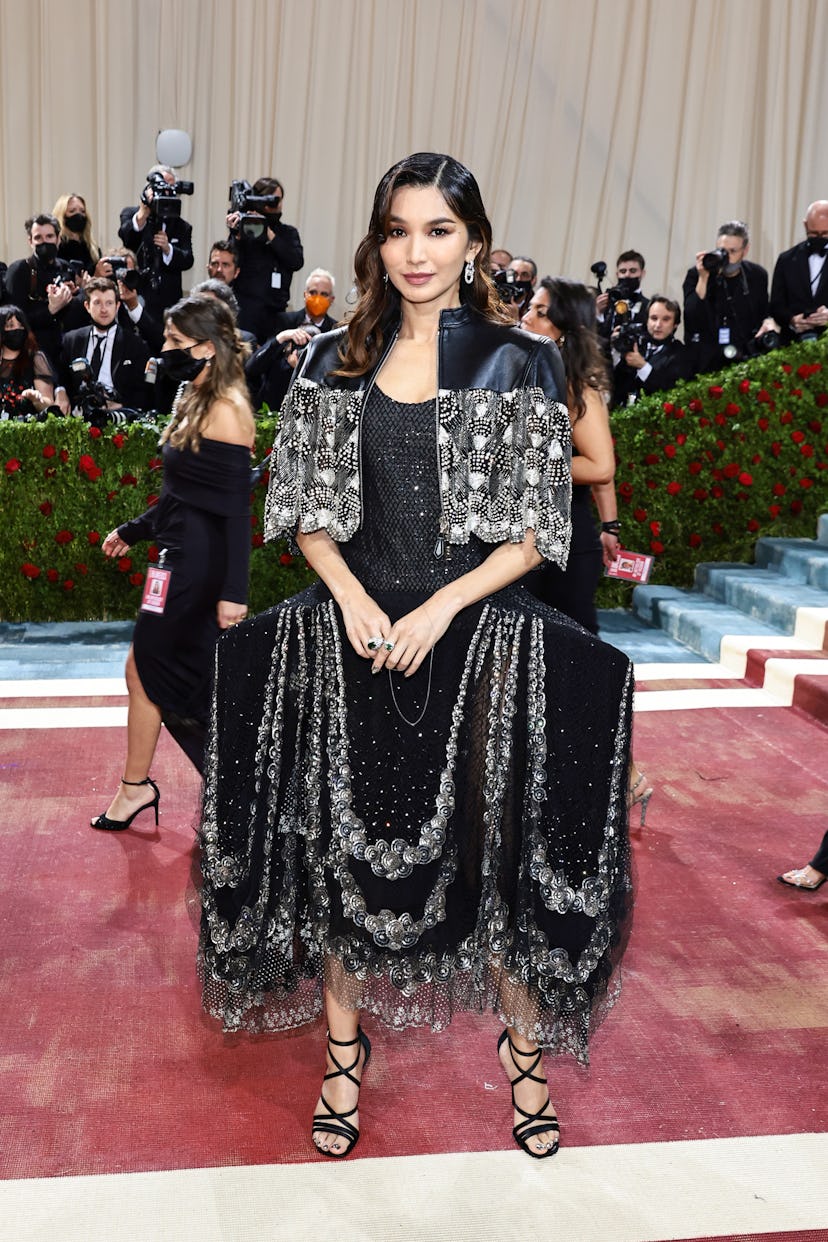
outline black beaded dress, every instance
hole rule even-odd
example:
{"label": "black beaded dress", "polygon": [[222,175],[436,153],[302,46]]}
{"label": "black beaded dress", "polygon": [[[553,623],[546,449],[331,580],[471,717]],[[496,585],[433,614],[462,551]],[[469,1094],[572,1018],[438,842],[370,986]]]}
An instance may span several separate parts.
{"label": "black beaded dress", "polygon": [[[631,903],[625,809],[632,682],[627,658],[515,585],[461,611],[414,676],[370,672],[370,662],[353,652],[331,594],[321,582],[226,633],[217,644],[214,713],[209,741],[202,827],[202,927],[199,958],[205,1008],[229,1030],[283,1030],[314,1020],[322,1011],[324,982],[344,1007],[364,1009],[395,1029],[417,1024],[443,1029],[457,1010],[491,1011],[547,1048],[586,1060],[590,1033],[613,998]],[[435,402],[403,406],[373,388],[361,418],[362,524],[339,548],[352,571],[393,621],[490,555],[492,546],[475,538],[447,549],[438,537],[440,513]]]}

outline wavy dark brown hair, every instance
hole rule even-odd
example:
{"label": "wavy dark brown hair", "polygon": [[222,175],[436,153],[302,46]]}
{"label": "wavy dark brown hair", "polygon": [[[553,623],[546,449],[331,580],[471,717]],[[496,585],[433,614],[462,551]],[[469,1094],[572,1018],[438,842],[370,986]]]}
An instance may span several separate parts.
{"label": "wavy dark brown hair", "polygon": [[249,401],[244,372],[244,361],[249,351],[239,334],[233,314],[225,303],[207,294],[186,296],[165,312],[165,323],[172,323],[182,335],[200,343],[211,342],[216,351],[203,383],[189,384],[176,405],[173,417],[161,436],[162,443],[168,440],[174,447],[198,450],[203,429],[214,403],[224,398],[237,408]]}
{"label": "wavy dark brown hair", "polygon": [[357,248],[354,261],[355,281],[359,298],[340,352],[342,365],[333,374],[349,377],[364,375],[378,361],[389,333],[400,317],[400,295],[390,282],[386,282],[380,247],[385,240],[394,193],[403,187],[433,187],[439,190],[449,208],[467,227],[470,239],[481,243],[481,249],[475,260],[474,280],[470,286],[461,280],[460,289],[461,302],[472,307],[484,318],[500,323],[511,322],[503,310],[489,272],[492,232],[476,179],[467,168],[451,156],[426,152],[413,154],[398,162],[386,172],[376,189],[368,231]]}
{"label": "wavy dark brown hair", "polygon": [[591,388],[601,392],[609,392],[611,385],[609,370],[598,339],[594,297],[583,283],[560,278],[544,277],[537,287],[545,290],[549,298],[548,318],[564,335],[558,343],[564,363],[570,398],[570,409],[577,420],[586,413],[585,390]]}

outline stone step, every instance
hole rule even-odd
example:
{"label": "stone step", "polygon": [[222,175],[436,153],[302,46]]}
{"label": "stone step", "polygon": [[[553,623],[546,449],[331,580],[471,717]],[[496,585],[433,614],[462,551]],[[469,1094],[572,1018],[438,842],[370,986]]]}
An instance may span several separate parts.
{"label": "stone step", "polygon": [[828,591],[797,582],[773,570],[753,566],[716,563],[707,563],[696,566],[696,588],[712,599],[744,613],[748,617],[771,626],[780,633],[794,634],[796,628],[798,611],[803,608],[822,611],[828,621]]}
{"label": "stone step", "polygon": [[758,567],[772,570],[793,581],[828,591],[828,544],[822,545],[813,540],[788,538],[763,538],[758,540],[755,549],[755,560]]}
{"label": "stone step", "polygon": [[763,640],[770,640],[769,646],[780,637],[780,631],[771,624],[747,615],[735,607],[727,605],[700,592],[658,585],[636,587],[633,596],[633,612],[643,621],[661,628],[674,639],[712,662],[719,662],[723,640],[729,636],[750,636],[752,647],[763,645]]}

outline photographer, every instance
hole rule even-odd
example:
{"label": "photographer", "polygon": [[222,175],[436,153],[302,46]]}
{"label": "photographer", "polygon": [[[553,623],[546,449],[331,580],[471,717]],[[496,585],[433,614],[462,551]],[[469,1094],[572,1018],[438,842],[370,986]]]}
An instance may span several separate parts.
{"label": "photographer", "polygon": [[245,375],[254,409],[266,405],[271,410],[279,410],[286,394],[303,349],[314,336],[319,334],[320,329],[310,323],[297,327],[283,329],[253,354],[245,363]]}
{"label": "photographer", "polygon": [[[142,409],[147,407],[148,397],[144,376],[149,350],[138,335],[121,327],[117,321],[119,305],[117,287],[113,281],[101,278],[91,278],[84,289],[84,303],[92,325],[65,333],[59,365],[59,383],[55,395],[57,404],[65,415],[70,414],[73,406],[79,405],[88,422],[91,411],[103,414],[123,408]],[[86,359],[89,365],[80,375],[73,365],[79,359]]]}
{"label": "photographer", "polygon": [[251,188],[247,182],[239,181],[232,183],[230,190],[230,211],[225,219],[237,249],[240,270],[232,285],[240,307],[239,326],[252,333],[259,341],[268,341],[279,328],[280,315],[288,306],[292,274],[303,266],[304,258],[300,236],[296,228],[282,222],[283,187],[276,178],[261,177]]}
{"label": "photographer", "polygon": [[118,322],[123,329],[136,333],[146,344],[151,354],[159,353],[163,342],[163,323],[153,317],[146,307],[141,292],[144,286],[144,279],[138,271],[135,255],[125,247],[114,247],[99,259],[95,267],[94,276],[114,281],[117,285],[119,299]]}
{"label": "photographer", "polygon": [[495,287],[499,295],[503,310],[518,324],[527,311],[533,295],[537,278],[537,266],[533,260],[524,256],[516,256],[510,260],[505,270],[498,271],[493,276]]}
{"label": "photographer", "polygon": [[697,253],[694,267],[689,269],[683,283],[686,342],[692,351],[695,372],[703,372],[717,369],[758,351],[758,341],[772,326],[769,316],[768,273],[763,267],[747,260],[749,233],[746,223],[737,220],[724,223],[718,231],[715,250]]}
{"label": "photographer", "polygon": [[632,405],[641,393],[648,394],[673,387],[679,380],[690,377],[689,357],[683,344],[674,337],[681,318],[679,304],[664,295],[657,294],[649,301],[646,328],[641,325],[632,324],[622,327],[616,336],[614,346],[623,356],[613,371],[613,393],[615,406]]}
{"label": "photographer", "polygon": [[146,280],[145,303],[153,318],[162,319],[164,310],[182,297],[181,273],[191,268],[194,262],[191,243],[191,225],[180,216],[180,193],[192,193],[192,183],[177,181],[173,169],[165,165],[154,165],[147,174],[147,181],[138,206],[124,208],[121,213],[119,234],[124,246],[136,253],[139,269]]}
{"label": "photographer", "polygon": [[11,264],[7,271],[5,281],[7,300],[23,311],[40,348],[46,355],[52,366],[56,365],[60,352],[63,331],[82,325],[85,321],[83,310],[74,300],[77,272],[71,263],[58,258],[59,223],[52,215],[38,214],[26,220],[25,225],[32,254]]}
{"label": "photographer", "polygon": [[[614,287],[596,295],[596,313],[599,333],[604,340],[609,340],[625,325],[637,325],[643,328],[647,323],[648,300],[643,294],[641,286],[645,271],[645,258],[640,252],[630,249],[621,253],[616,262],[616,281]],[[606,270],[606,264],[593,264],[593,273],[600,267]]]}
{"label": "photographer", "polygon": [[794,341],[813,339],[822,336],[828,324],[828,200],[818,200],[809,205],[804,221],[805,239],[779,256],[775,265],[771,288],[771,306],[773,315],[785,331],[787,340]]}

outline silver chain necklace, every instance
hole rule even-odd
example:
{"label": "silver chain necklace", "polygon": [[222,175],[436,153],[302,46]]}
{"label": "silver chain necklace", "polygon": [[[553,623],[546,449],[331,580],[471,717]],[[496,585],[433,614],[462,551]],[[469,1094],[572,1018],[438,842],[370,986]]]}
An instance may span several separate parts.
{"label": "silver chain necklace", "polygon": [[411,727],[418,725],[423,719],[429,703],[432,681],[434,650],[432,646],[429,659],[429,669],[427,689],[424,703],[420,713],[413,721],[403,714],[399,706],[396,697],[393,680],[393,675],[391,670],[387,670],[391,695],[395,709],[402,720]]}

